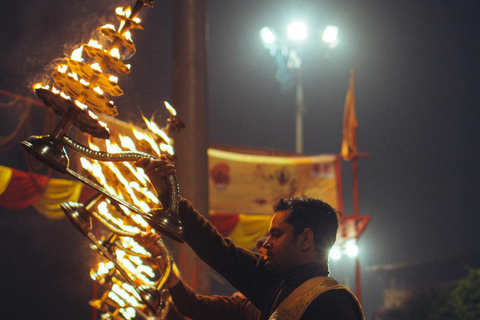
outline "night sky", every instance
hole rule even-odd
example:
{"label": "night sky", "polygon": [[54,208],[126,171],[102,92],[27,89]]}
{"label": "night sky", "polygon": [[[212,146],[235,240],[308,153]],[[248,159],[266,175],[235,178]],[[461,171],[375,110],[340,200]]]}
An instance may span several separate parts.
{"label": "night sky", "polygon": [[[478,79],[480,75],[478,41],[480,34],[479,1],[374,1],[231,1],[207,0],[208,40],[208,95],[210,144],[290,151],[295,151],[295,94],[293,89],[283,88],[275,79],[276,65],[257,33],[265,25],[279,28],[300,16],[310,25],[309,38],[303,49],[304,85],[306,113],[304,120],[304,150],[306,154],[338,153],[340,149],[344,105],[350,69],[355,69],[356,108],[358,124],[358,150],[371,156],[361,160],[359,166],[360,214],[371,216],[371,221],[360,241],[364,302],[367,319],[381,303],[381,293],[376,292],[374,275],[367,270],[371,266],[479,255],[480,198],[477,190],[480,174],[477,163],[480,148]],[[52,319],[61,316],[66,319],[88,319],[91,284],[88,275],[90,254],[87,241],[66,220],[52,221],[41,216],[32,209],[13,211],[0,208],[1,249],[4,255],[0,270],[4,276],[0,313],[1,319]],[[86,40],[93,29],[113,20],[113,9],[120,3],[113,1],[31,1],[3,2],[0,17],[0,89],[35,98],[28,86],[43,76],[51,60],[70,52],[74,45]],[[122,120],[139,121],[140,110],[148,116],[162,107],[162,101],[172,99],[172,29],[173,1],[158,1],[152,9],[142,10],[144,31],[132,31],[138,53],[130,59],[132,74],[119,79],[125,95],[115,99]],[[340,29],[338,46],[328,52],[318,39],[326,24],[336,24]],[[24,170],[23,152],[19,145],[8,151],[2,151],[0,164]],[[350,163],[342,163],[346,215],[352,213]],[[18,113],[2,108],[2,137],[10,133],[18,119]],[[338,272],[339,280],[353,283],[353,279]],[[332,276],[336,274],[332,263]]]}

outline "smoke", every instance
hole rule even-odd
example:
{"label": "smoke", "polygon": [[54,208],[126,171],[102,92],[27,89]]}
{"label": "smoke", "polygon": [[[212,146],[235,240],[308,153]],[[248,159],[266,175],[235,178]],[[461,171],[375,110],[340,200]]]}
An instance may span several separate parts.
{"label": "smoke", "polygon": [[30,86],[36,82],[45,82],[50,76],[53,64],[59,59],[70,55],[73,50],[80,44],[88,41],[97,28],[107,23],[117,23],[114,10],[118,3],[84,0],[86,1],[21,1],[11,5],[16,7],[11,10],[3,10],[0,14],[2,26],[2,38],[8,40],[0,53],[0,68],[1,74],[0,87],[12,91],[23,94],[26,90],[31,91]]}

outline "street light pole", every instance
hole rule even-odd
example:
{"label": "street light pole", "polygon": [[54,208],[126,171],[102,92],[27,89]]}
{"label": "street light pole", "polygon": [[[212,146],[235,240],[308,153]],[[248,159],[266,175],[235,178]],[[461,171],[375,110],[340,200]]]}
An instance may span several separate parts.
{"label": "street light pole", "polygon": [[296,153],[301,154],[303,153],[303,115],[305,111],[304,104],[303,82],[302,75],[302,69],[300,66],[296,71],[296,145],[295,147]]}
{"label": "street light pole", "polygon": [[[305,112],[302,72],[302,61],[296,50],[297,45],[294,42],[304,41],[307,37],[307,26],[301,21],[291,23],[287,27],[288,40],[282,37],[278,40],[275,33],[267,27],[260,29],[260,36],[264,43],[265,47],[269,49],[272,56],[282,55],[279,60],[279,70],[286,68],[293,70],[296,80],[296,128],[295,151],[298,155],[303,153],[303,116]],[[337,38],[338,32],[338,28],[333,26],[327,26],[323,34],[322,39],[327,44],[329,49],[334,48],[338,42]],[[287,50],[288,55],[284,54]],[[278,80],[281,82],[284,80]]]}

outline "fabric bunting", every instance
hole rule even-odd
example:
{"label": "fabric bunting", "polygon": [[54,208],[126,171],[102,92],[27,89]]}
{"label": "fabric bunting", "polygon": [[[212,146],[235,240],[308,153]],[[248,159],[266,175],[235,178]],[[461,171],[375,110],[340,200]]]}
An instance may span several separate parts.
{"label": "fabric bunting", "polygon": [[50,179],[47,183],[45,190],[39,200],[33,204],[34,207],[37,211],[51,219],[56,219],[63,218],[64,214],[60,207],[61,203],[69,201],[78,201],[80,196],[83,185],[75,181],[59,179]]}
{"label": "fabric bunting", "polygon": [[92,191],[87,188],[84,188],[83,184],[74,181],[62,179],[50,179],[46,176],[22,171],[0,165],[0,206],[4,207],[11,210],[17,210],[26,208],[32,206],[40,213],[51,219],[56,219],[65,217],[64,216],[59,204],[66,201],[77,201],[82,200],[92,195]]}
{"label": "fabric bunting", "polygon": [[[27,208],[40,199],[43,193],[46,184],[48,180],[47,176],[42,176],[37,174],[29,173],[1,166],[0,169],[2,178],[0,189],[5,191],[0,196],[0,205],[8,209],[20,209]],[[11,171],[11,175],[10,179],[2,179],[9,175],[8,171]]]}

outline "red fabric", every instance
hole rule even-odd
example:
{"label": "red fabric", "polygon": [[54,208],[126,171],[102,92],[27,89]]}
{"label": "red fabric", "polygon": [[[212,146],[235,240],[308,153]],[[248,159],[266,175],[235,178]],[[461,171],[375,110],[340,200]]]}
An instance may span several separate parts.
{"label": "red fabric", "polygon": [[234,230],[238,223],[239,219],[239,214],[221,213],[212,213],[214,214],[210,214],[209,219],[210,221],[216,228],[222,236],[227,236]]}
{"label": "red fabric", "polygon": [[43,193],[49,177],[36,174],[20,171],[12,168],[12,177],[4,193],[0,194],[0,205],[8,209],[22,209],[27,207],[39,200]]}

